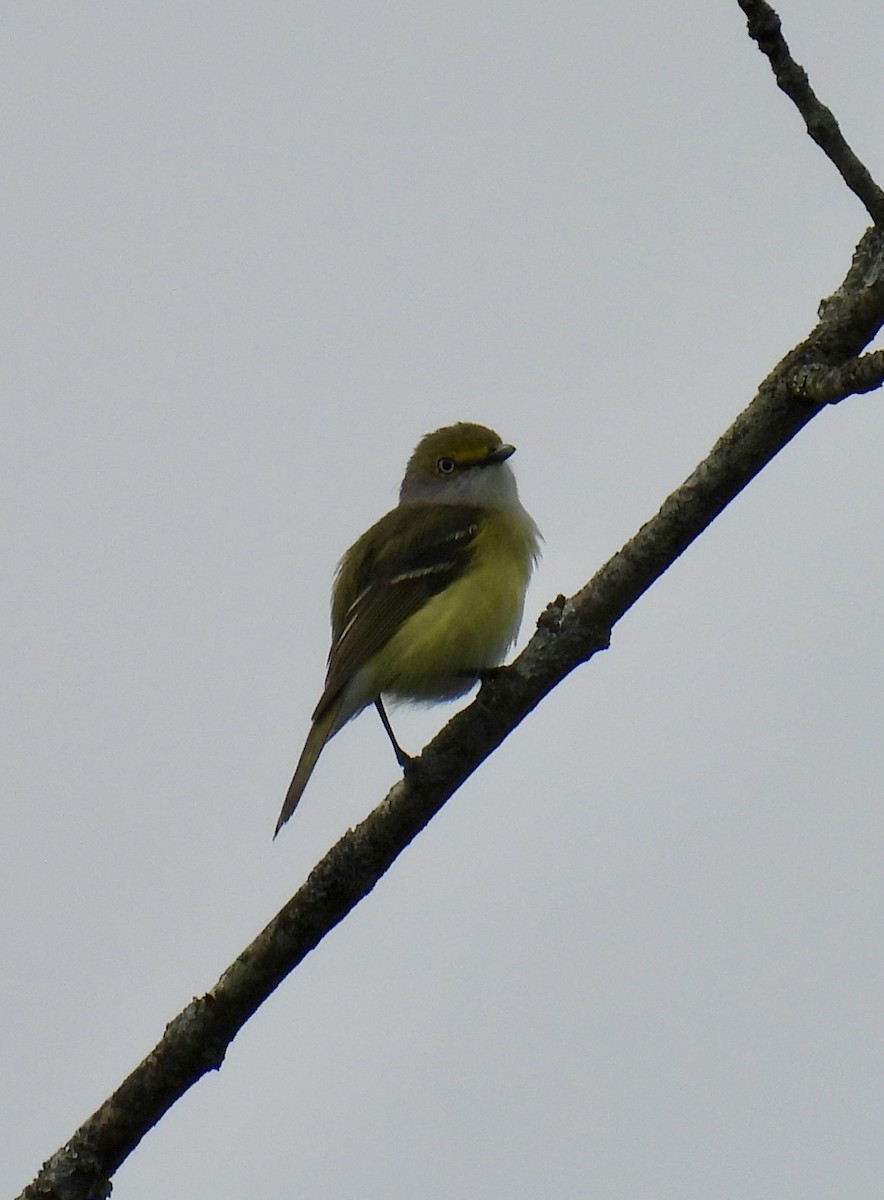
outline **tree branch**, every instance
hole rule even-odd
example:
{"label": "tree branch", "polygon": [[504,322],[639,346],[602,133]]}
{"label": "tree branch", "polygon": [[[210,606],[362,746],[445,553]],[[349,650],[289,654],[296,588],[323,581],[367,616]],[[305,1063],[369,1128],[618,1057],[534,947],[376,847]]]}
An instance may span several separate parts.
{"label": "tree branch", "polygon": [[116,1091],[48,1162],[18,1200],[97,1200],[109,1195],[109,1178],[163,1113],[206,1072],[220,1067],[228,1045],[245,1022],[302,959],[369,892],[402,851],[464,781],[566,675],[608,645],[611,628],[749,482],[826,404],[878,385],[884,372],[884,351],[856,357],[884,324],[884,233],[872,228],[863,236],[843,286],[821,306],[818,326],[765,379],[754,399],[681,486],[669,496],[657,514],[571,599],[557,598],[541,616],[536,633],[516,662],[482,687],[474,703],[453,718],[376,809],[356,828],[347,832],[314,869],[300,889],[206,995],[195,1000],[170,1023],[157,1046]]}
{"label": "tree branch", "polygon": [[804,119],[808,134],[824,152],[838,170],[847,185],[861,201],[876,225],[884,227],[884,193],[842,135],[839,125],[829,108],[818,99],[809,82],[806,72],[793,58],[781,30],[781,22],[778,15],[765,0],[737,0],[747,19],[749,34],[769,60],[778,85],[795,104]]}
{"label": "tree branch", "polygon": [[[562,679],[608,644],[612,627],[779,451],[828,404],[880,385],[884,376],[884,351],[861,353],[884,324],[884,229],[872,228],[862,237],[843,285],[820,306],[820,321],[804,342],[788,353],[761,385],[754,399],[686,480],[666,500],[657,514],[571,598],[558,597],[541,616],[536,633],[513,666],[483,685],[475,702],[448,723],[378,807],[326,854],[294,896],[232,964],[210,992],[189,1004],[168,1026],[160,1043],[44,1167],[18,1200],[105,1200],[113,1173],[169,1107],[208,1071],[219,1068],[234,1035],[288,974],[373,887],[398,856],[455,791]],[[750,30],[785,80],[792,64],[775,15],[766,4],[738,0],[750,19]],[[823,142],[831,142],[831,129],[823,119],[824,140],[815,135],[807,115],[808,127],[879,222],[884,213],[884,199],[860,163],[860,190],[851,181],[853,156],[845,144],[834,154]],[[801,107],[825,113],[798,67],[800,81],[781,85]]]}

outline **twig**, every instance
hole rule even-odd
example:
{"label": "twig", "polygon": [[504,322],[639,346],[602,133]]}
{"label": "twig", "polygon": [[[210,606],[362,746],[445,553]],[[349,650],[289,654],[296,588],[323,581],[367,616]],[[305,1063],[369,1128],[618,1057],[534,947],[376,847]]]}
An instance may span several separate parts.
{"label": "twig", "polygon": [[806,72],[793,58],[781,31],[781,22],[778,15],[765,0],[737,0],[747,19],[749,33],[769,60],[778,85],[793,101],[804,119],[808,133],[836,167],[847,185],[861,201],[876,225],[884,228],[884,193],[846,141],[832,112],[818,99],[809,82]]}

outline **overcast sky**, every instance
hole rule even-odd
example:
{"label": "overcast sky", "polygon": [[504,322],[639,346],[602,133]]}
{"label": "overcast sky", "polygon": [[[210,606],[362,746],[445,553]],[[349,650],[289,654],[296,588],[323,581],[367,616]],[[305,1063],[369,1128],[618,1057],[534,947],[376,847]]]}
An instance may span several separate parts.
{"label": "overcast sky", "polygon": [[[513,443],[522,498],[547,539],[521,639],[548,598],[577,589],[659,506],[746,403],[771,366],[812,327],[818,302],[840,284],[866,220],[749,41],[737,2],[626,6],[579,3],[94,3],[7,5],[0,49],[3,129],[2,718],[0,1195],[14,1196],[291,894],[323,851],[381,799],[398,774],[379,722],[368,712],[329,745],[294,818],[274,844],[272,829],[323,682],[330,577],[340,552],[393,503],[405,460],[423,432],[458,419],[483,421]],[[144,1140],[114,1181],[120,1200],[268,1195],[375,1199],[805,1200],[880,1197],[884,1162],[884,969],[882,395],[853,398],[816,419],[617,627],[610,651],[568,680],[464,787],[359,908],[303,964],[237,1038],[220,1073],[202,1080]],[[879,181],[884,180],[884,9],[878,0],[788,0],[780,9],[793,51]],[[416,751],[454,710],[447,706],[398,716],[399,739]]]}

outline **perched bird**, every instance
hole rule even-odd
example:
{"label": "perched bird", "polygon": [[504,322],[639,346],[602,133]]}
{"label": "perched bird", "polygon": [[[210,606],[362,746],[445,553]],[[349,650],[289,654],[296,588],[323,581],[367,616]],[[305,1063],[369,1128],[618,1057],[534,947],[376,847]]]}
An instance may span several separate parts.
{"label": "perched bird", "polygon": [[519,630],[527,585],[539,551],[540,531],[519,501],[515,477],[507,461],[514,452],[493,430],[463,421],[423,436],[408,462],[397,506],[369,528],[341,558],[333,588],[331,611],[332,637],[325,686],[276,826],[276,834],[295,809],[326,742],[367,705],[375,704],[402,767],[410,761],[395,739],[381,699],[435,701],[464,695],[483,673],[499,665]]}

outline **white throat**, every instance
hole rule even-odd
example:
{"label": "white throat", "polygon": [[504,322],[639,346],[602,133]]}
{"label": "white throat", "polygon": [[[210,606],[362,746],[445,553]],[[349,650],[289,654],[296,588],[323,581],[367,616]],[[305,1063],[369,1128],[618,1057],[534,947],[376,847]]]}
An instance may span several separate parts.
{"label": "white throat", "polygon": [[507,462],[498,462],[480,466],[474,466],[450,478],[423,478],[405,477],[400,492],[400,503],[423,502],[475,506],[505,511],[521,510],[515,476]]}

